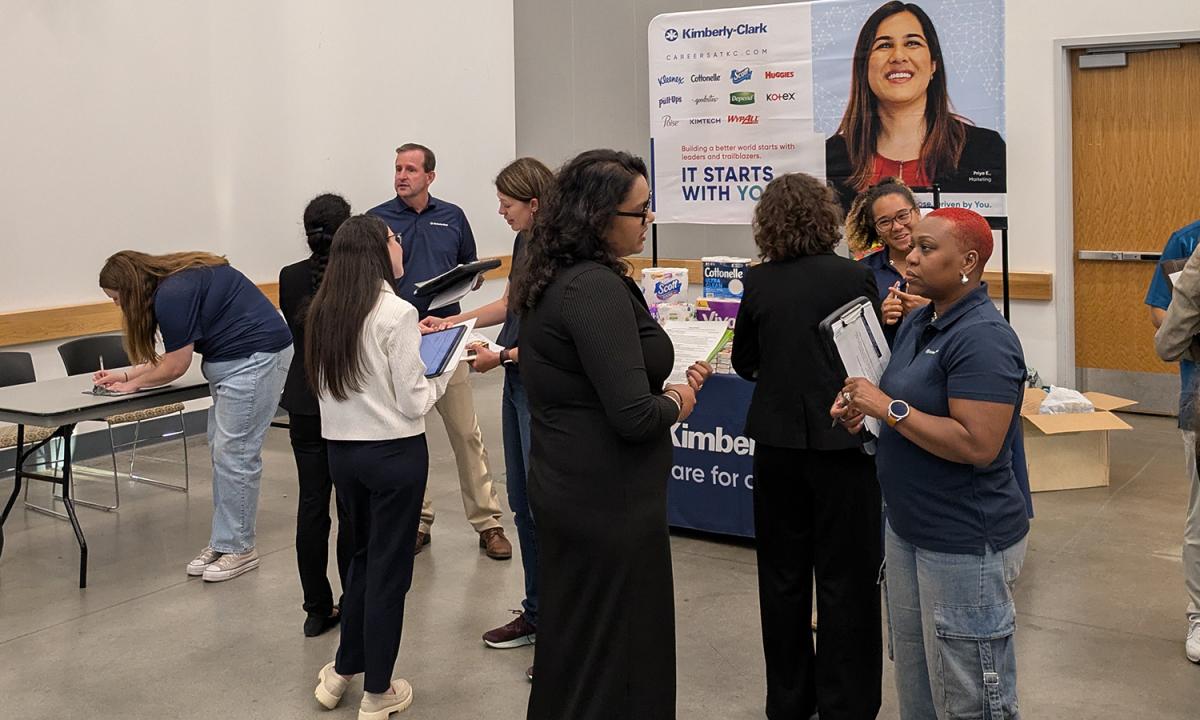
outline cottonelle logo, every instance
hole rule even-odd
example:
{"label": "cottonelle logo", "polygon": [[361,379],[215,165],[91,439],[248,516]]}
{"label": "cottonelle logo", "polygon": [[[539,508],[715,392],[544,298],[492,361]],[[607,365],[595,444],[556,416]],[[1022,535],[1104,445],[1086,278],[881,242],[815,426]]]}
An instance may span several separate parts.
{"label": "cottonelle logo", "polygon": [[690,76],[690,80],[692,83],[713,82],[718,82],[722,79],[719,73],[713,73],[711,74],[694,74]]}
{"label": "cottonelle logo", "polygon": [[667,84],[675,84],[684,85],[684,77],[677,75],[663,75],[658,78],[658,83],[660,87]]}
{"label": "cottonelle logo", "polygon": [[795,92],[790,92],[780,93],[774,92],[770,92],[765,94],[765,98],[768,102],[795,101]]}
{"label": "cottonelle logo", "polygon": [[729,124],[754,125],[759,124],[759,115],[745,114],[747,115],[728,115],[725,121]]}
{"label": "cottonelle logo", "polygon": [[678,96],[667,96],[659,99],[659,107],[661,108],[667,105],[679,104],[682,103],[682,97]]}
{"label": "cottonelle logo", "polygon": [[718,102],[718,98],[714,95],[709,94],[702,97],[694,98],[693,101],[695,105],[714,103]]}
{"label": "cottonelle logo", "polygon": [[736,85],[751,79],[753,72],[749,67],[739,69],[735,69],[731,70],[730,77],[731,81]]}
{"label": "cottonelle logo", "polygon": [[764,72],[763,79],[787,79],[794,78],[796,72],[792,71],[771,71],[769,70]]}
{"label": "cottonelle logo", "polygon": [[730,99],[729,101],[731,105],[750,105],[755,103],[755,93],[751,91],[730,92]]}

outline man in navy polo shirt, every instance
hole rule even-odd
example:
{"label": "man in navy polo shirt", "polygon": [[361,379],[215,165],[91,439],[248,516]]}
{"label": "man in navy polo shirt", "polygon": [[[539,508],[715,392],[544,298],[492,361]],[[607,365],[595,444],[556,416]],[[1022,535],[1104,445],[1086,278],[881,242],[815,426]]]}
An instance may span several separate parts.
{"label": "man in navy polo shirt", "polygon": [[[415,284],[437,276],[459,265],[477,260],[476,244],[465,214],[458,206],[430,195],[428,188],[435,178],[435,155],[428,147],[408,142],[396,149],[394,187],[397,196],[367,212],[382,219],[401,240],[404,253],[404,276],[396,282],[396,293],[417,308],[422,318],[431,315],[446,317],[462,312],[458,303],[432,311],[428,309],[430,298],[415,296]],[[511,559],[512,548],[500,524],[501,511],[488,468],[487,455],[474,407],[467,364],[460,363],[444,395],[435,406],[442,418],[456,458],[463,500],[468,519],[480,536],[480,545],[492,559]],[[427,486],[415,549],[416,554],[431,541],[430,534],[434,513]]]}
{"label": "man in navy polo shirt", "polygon": [[[1200,663],[1200,478],[1197,474],[1197,431],[1200,427],[1200,417],[1196,414],[1200,379],[1195,362],[1185,358],[1180,360],[1181,392],[1179,406],[1179,423],[1184,443],[1186,471],[1191,489],[1183,547],[1183,560],[1185,583],[1189,596],[1187,615],[1189,627],[1185,640],[1185,654],[1190,661]],[[1151,320],[1161,336],[1168,330],[1181,339],[1180,348],[1170,356],[1177,357],[1188,347],[1190,339],[1200,327],[1195,321],[1194,305],[1198,298],[1189,296],[1187,289],[1195,290],[1195,270],[1187,271],[1179,279],[1178,289],[1188,301],[1186,309],[1171,307],[1169,327],[1163,328],[1172,298],[1172,291],[1161,263],[1191,258],[1200,242],[1200,219],[1172,233],[1163,250],[1159,266],[1154,272],[1145,300],[1150,309]]]}

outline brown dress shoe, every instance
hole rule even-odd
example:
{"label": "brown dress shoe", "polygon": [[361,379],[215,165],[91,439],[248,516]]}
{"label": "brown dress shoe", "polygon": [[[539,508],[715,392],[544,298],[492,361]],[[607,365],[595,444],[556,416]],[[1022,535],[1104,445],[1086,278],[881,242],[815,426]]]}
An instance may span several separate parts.
{"label": "brown dress shoe", "polygon": [[503,528],[497,527],[480,532],[479,546],[484,549],[487,556],[493,559],[502,560],[510,559],[512,556],[512,546],[509,540],[505,536]]}
{"label": "brown dress shoe", "polygon": [[425,546],[428,546],[431,542],[431,536],[429,532],[418,531],[415,544],[414,555],[421,553]]}

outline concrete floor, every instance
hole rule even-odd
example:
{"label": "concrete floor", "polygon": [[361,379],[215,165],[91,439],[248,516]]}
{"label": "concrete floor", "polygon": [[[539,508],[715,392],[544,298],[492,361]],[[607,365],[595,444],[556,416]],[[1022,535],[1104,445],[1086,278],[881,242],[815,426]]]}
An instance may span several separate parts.
{"label": "concrete floor", "polygon": [[[294,554],[294,468],[285,430],[270,431],[257,533],[262,567],[229,583],[209,584],[184,577],[183,566],[207,542],[211,509],[210,474],[202,438],[194,441],[191,495],[125,483],[120,513],[79,510],[91,552],[90,585],[84,592],[76,587],[77,550],[69,524],[17,509],[5,528],[7,541],[0,569],[0,718],[289,718],[354,717],[361,685],[353,685],[342,707],[329,715],[312,697],[316,671],[335,652],[337,632],[305,640]],[[1180,535],[1187,498],[1179,437],[1171,420],[1127,415],[1136,430],[1113,434],[1112,487],[1037,495],[1029,552],[1017,589],[1020,696],[1025,718],[1200,718],[1200,668],[1183,658],[1184,598],[1180,573]],[[479,640],[481,632],[509,620],[522,595],[520,563],[490,561],[477,548],[476,537],[462,516],[451,453],[437,418],[430,421],[431,485],[439,514],[432,547],[418,557],[397,672],[412,681],[416,698],[406,718],[523,718],[529,686],[523,675],[534,649],[489,650]],[[753,548],[746,544],[681,534],[673,539],[678,641],[679,718],[762,718],[764,691]],[[476,379],[477,407],[498,480],[503,480],[499,414],[499,377]],[[885,663],[883,718],[897,718],[890,663]],[[146,462],[146,472],[179,479],[180,465]],[[86,481],[79,493],[97,495],[104,487]],[[510,516],[503,523],[516,543]]]}

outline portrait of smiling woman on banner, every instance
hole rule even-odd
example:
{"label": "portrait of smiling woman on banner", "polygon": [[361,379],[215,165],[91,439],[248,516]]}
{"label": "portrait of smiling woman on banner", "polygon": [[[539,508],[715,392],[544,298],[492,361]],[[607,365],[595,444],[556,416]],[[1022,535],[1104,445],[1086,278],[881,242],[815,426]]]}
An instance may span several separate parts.
{"label": "portrait of smiling woman on banner", "polygon": [[843,207],[847,209],[856,194],[887,176],[896,177],[913,188],[925,188],[937,183],[943,193],[1005,193],[1005,142],[997,131],[976,126],[953,110],[948,90],[947,68],[936,29],[927,13],[915,3],[886,2],[872,13],[861,28],[854,49],[848,101],[838,129],[826,142],[826,175],[840,197]]}

